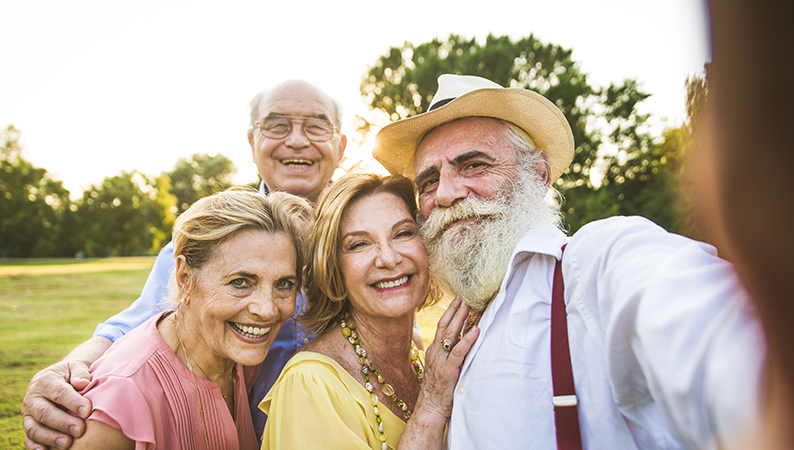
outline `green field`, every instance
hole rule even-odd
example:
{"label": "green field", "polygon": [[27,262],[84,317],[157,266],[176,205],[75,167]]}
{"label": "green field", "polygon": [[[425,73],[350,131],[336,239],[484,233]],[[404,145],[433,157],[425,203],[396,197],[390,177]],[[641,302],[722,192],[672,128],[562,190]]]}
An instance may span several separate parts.
{"label": "green field", "polygon": [[[59,360],[74,347],[90,337],[97,323],[125,307],[138,296],[155,258],[112,258],[97,260],[42,259],[36,260],[0,260],[0,448],[23,448],[24,435],[20,414],[21,402],[30,378],[41,369]],[[436,323],[443,309],[439,305],[418,313],[417,318],[426,345],[432,339]]]}
{"label": "green field", "polygon": [[154,258],[114,258],[110,259],[77,261],[65,259],[27,260],[0,260],[0,448],[24,448],[24,434],[20,415],[21,401],[30,378],[40,369],[59,360],[74,347],[91,336],[96,324],[123,308],[138,296],[153,262]]}

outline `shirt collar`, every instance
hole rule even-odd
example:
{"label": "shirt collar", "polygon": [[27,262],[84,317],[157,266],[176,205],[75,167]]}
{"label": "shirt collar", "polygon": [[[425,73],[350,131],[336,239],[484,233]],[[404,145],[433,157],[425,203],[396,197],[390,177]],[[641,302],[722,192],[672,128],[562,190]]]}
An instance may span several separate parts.
{"label": "shirt collar", "polygon": [[535,253],[539,253],[549,255],[558,260],[562,259],[562,246],[567,242],[567,235],[552,223],[543,222],[529,231],[521,238],[513,251],[511,258],[511,268]]}
{"label": "shirt collar", "polygon": [[513,250],[508,268],[502,281],[498,294],[484,312],[479,325],[481,334],[470,351],[462,368],[461,375],[466,371],[474,355],[478,351],[484,334],[494,319],[496,312],[501,308],[505,301],[505,295],[506,286],[517,266],[531,258],[537,253],[549,255],[558,260],[562,258],[562,246],[568,239],[565,233],[549,222],[537,225],[523,236]]}

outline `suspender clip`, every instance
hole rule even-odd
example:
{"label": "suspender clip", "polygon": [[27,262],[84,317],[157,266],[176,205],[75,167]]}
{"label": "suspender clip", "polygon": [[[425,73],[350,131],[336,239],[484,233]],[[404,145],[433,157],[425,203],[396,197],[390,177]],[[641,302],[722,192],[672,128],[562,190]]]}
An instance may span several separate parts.
{"label": "suspender clip", "polygon": [[578,402],[577,401],[576,395],[565,395],[561,396],[553,396],[553,403],[554,407],[577,406]]}

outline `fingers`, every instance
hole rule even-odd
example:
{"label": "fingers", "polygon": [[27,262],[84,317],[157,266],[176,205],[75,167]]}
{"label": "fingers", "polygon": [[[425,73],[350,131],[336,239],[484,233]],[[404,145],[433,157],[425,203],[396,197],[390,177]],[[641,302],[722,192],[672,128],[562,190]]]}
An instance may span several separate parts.
{"label": "fingers", "polygon": [[457,308],[444,334],[444,336],[451,339],[459,337],[469,313],[469,306],[464,302],[458,300]]}
{"label": "fingers", "polygon": [[26,449],[31,450],[48,450],[48,447],[42,445],[34,442],[29,439],[26,437],[24,440],[24,444]]}
{"label": "fingers", "polygon": [[[79,437],[85,432],[85,418],[89,417],[92,403],[77,392],[70,382],[74,382],[81,389],[87,385],[90,375],[85,364],[73,362],[60,362],[43,370],[33,377],[23,400],[21,411],[23,418],[23,427],[29,442],[25,444],[29,448],[45,448],[49,446],[60,448],[68,448],[71,444],[71,436]],[[79,415],[75,416],[66,411]]]}
{"label": "fingers", "polygon": [[[420,397],[421,411],[444,420],[448,419],[451,413],[455,387],[464,360],[479,335],[479,327],[474,327],[461,338],[460,334],[469,313],[469,307],[457,297],[451,303],[439,321],[434,341],[429,347],[426,356],[426,365],[425,376]],[[445,351],[442,341],[449,340],[452,348]]]}
{"label": "fingers", "polygon": [[30,416],[23,416],[23,428],[26,434],[25,443],[26,448],[30,450],[46,450],[49,448],[68,449],[72,442],[72,437],[68,435],[46,427],[37,422]]}
{"label": "fingers", "polygon": [[[63,415],[70,416],[54,405],[58,405],[64,409],[71,412],[81,418],[87,418],[90,414],[92,406],[90,401],[74,390],[84,388],[90,378],[90,374],[86,365],[79,362],[60,362],[41,371],[32,379],[23,401],[22,413],[32,415],[38,421],[47,420],[47,415],[55,414],[59,419]],[[54,423],[45,422],[46,425],[63,432],[67,432],[69,426],[73,421],[61,427]],[[28,411],[28,404],[34,407],[34,411]],[[47,406],[52,406],[55,411],[51,411]],[[72,380],[79,386],[72,386]],[[38,413],[34,412],[36,409],[42,410]]]}
{"label": "fingers", "polygon": [[462,302],[459,297],[456,296],[450,304],[442,315],[438,322],[435,337],[437,340],[440,336],[440,332],[447,327],[460,306]]}
{"label": "fingers", "polygon": [[435,341],[440,343],[447,341],[441,348],[447,353],[451,348],[447,343],[454,347],[466,322],[466,319],[469,313],[469,308],[467,304],[461,301],[457,296],[450,304],[438,323],[435,336]]}
{"label": "fingers", "polygon": [[478,326],[474,326],[467,332],[453,348],[450,352],[451,356],[462,361],[471,349],[476,341],[480,331]]}
{"label": "fingers", "polygon": [[[75,390],[80,391],[87,387],[91,379],[89,368],[87,365],[79,363],[70,363],[70,378],[69,382]],[[90,409],[90,402],[81,396],[79,398],[86,400]],[[87,414],[79,414],[82,418],[87,418]],[[78,408],[82,405],[77,405]],[[67,408],[71,410],[73,408]]]}

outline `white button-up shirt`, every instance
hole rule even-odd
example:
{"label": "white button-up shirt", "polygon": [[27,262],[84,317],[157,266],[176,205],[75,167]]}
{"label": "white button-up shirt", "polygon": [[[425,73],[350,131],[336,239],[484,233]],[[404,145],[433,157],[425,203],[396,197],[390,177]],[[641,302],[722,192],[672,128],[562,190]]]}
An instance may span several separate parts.
{"label": "white button-up shirt", "polygon": [[[721,442],[729,442],[754,426],[758,416],[759,379],[766,351],[762,330],[732,265],[718,258],[714,247],[669,233],[642,217],[618,217],[591,223],[571,237],[562,262],[570,348],[584,449],[714,448]],[[556,449],[550,353],[550,325],[553,271],[568,237],[552,226],[526,234],[516,247],[500,291],[479,322],[481,333],[465,362],[455,392],[453,411],[448,436],[450,449]]]}

